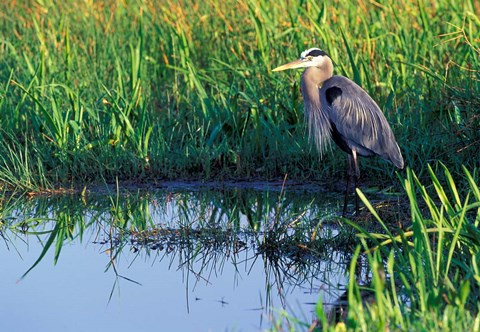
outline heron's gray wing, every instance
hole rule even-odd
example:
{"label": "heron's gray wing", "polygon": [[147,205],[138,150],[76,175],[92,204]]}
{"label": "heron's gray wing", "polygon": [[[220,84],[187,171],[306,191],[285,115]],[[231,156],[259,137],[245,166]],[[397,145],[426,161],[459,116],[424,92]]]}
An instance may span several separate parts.
{"label": "heron's gray wing", "polygon": [[326,81],[320,90],[320,95],[322,107],[330,120],[332,128],[340,136],[343,143],[347,145],[349,149],[355,148],[358,154],[365,156],[378,155],[387,160],[390,160],[396,167],[403,168],[403,158],[392,131],[385,117],[376,103],[362,88],[352,81],[342,76],[334,76]]}

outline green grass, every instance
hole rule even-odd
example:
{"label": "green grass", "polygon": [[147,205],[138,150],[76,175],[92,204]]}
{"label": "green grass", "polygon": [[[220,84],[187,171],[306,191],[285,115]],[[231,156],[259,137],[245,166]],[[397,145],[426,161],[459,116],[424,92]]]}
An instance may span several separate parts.
{"label": "green grass", "polygon": [[[382,233],[371,233],[355,222],[348,222],[358,230],[361,243],[357,248],[351,263],[349,273],[350,279],[347,292],[348,310],[343,320],[333,320],[328,308],[319,300],[316,310],[319,325],[326,331],[378,331],[393,330],[410,331],[414,330],[431,331],[478,331],[480,327],[480,274],[479,263],[480,241],[480,189],[472,174],[464,167],[462,181],[468,183],[468,188],[463,195],[457,188],[457,182],[446,167],[442,166],[441,176],[428,167],[430,181],[425,186],[411,169],[407,169],[407,176],[403,180],[405,192],[409,199],[412,225],[405,229],[394,227],[380,217],[364,195],[360,193],[364,203],[384,229]],[[281,330],[283,326],[291,326],[290,331],[299,330],[310,323],[300,322],[283,312],[274,323],[275,330]],[[358,274],[360,256],[366,257],[370,284],[359,285]]]}
{"label": "green grass", "polygon": [[[244,2],[208,2],[201,5],[151,3],[140,1],[126,5],[117,1],[56,4],[50,1],[1,4],[0,91],[0,156],[0,180],[8,185],[34,191],[99,181],[191,178],[210,179],[282,178],[287,172],[290,179],[313,179],[342,178],[344,157],[338,150],[321,161],[309,144],[304,129],[302,103],[299,91],[299,74],[272,74],[271,68],[297,57],[302,50],[316,45],[329,52],[336,64],[336,71],[361,83],[380,104],[392,126],[408,165],[424,178],[427,164],[439,159],[458,175],[462,164],[471,169],[478,165],[480,139],[478,110],[480,106],[479,39],[480,19],[474,14],[479,3],[474,1],[454,2],[446,0],[361,3],[340,2],[333,6],[327,2],[301,1],[297,3],[251,0]],[[377,160],[367,160],[362,169],[369,181],[383,181],[393,176],[393,167]]]}

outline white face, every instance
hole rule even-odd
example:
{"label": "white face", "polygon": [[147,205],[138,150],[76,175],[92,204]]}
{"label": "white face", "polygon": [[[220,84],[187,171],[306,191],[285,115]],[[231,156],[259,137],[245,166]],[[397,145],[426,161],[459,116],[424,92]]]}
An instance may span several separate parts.
{"label": "white face", "polygon": [[295,60],[291,62],[276,68],[272,71],[280,71],[288,69],[302,68],[315,67],[322,67],[325,63],[327,57],[326,53],[317,48],[311,48],[301,53],[300,59]]}
{"label": "white face", "polygon": [[303,67],[321,67],[324,63],[326,55],[320,55],[312,56],[314,55],[309,55],[312,51],[316,51],[324,53],[324,52],[317,48],[311,48],[306,50],[301,53],[300,59],[303,63]]}

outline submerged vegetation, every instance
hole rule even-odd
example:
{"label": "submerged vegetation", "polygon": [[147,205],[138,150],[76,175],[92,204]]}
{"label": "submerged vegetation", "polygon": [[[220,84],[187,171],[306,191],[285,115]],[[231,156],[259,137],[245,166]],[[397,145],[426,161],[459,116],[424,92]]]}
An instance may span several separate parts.
{"label": "submerged vegetation", "polygon": [[[0,236],[8,242],[7,231],[48,235],[37,263],[53,248],[56,262],[64,242],[83,235],[83,230],[98,224],[100,233],[108,234],[112,258],[128,244],[136,250],[185,249],[181,246],[206,247],[213,242],[233,253],[247,245],[250,238],[257,252],[281,263],[286,256],[303,257],[307,267],[312,256],[325,254],[320,248],[343,246],[353,254],[347,300],[340,322],[330,319],[320,299],[317,308],[318,320],[312,325],[282,313],[273,323],[274,329],[375,330],[480,330],[480,232],[480,174],[480,2],[476,0],[360,1],[214,1],[195,4],[185,1],[87,1],[21,1],[0,3],[0,186],[2,190]],[[207,209],[211,219],[177,219],[169,226],[153,224],[146,199],[127,201],[128,209],[112,198],[108,215],[59,208],[56,214],[37,206],[31,210],[44,215],[18,219],[16,214],[27,214],[28,203],[20,210],[14,209],[15,192],[37,192],[119,181],[160,183],[164,179],[227,180],[277,180],[286,178],[301,181],[315,180],[334,183],[343,177],[344,155],[335,149],[321,160],[306,138],[298,74],[272,74],[271,69],[299,56],[300,52],[315,45],[330,53],[338,73],[350,77],[366,89],[380,105],[393,129],[408,168],[396,175],[392,166],[378,159],[362,159],[362,172],[370,186],[394,185],[400,194],[400,205],[387,207],[389,214],[360,194],[371,218],[370,222],[335,220],[342,224],[339,237],[321,238],[324,219],[304,214],[295,207],[285,207],[281,195],[276,203],[224,196]],[[359,282],[354,273],[359,257],[367,259],[370,283]],[[72,198],[95,212],[97,203],[91,203],[88,190]],[[223,215],[223,204],[233,205],[232,215]],[[367,292],[375,301],[365,304],[361,296]],[[239,214],[247,216],[248,225],[239,225]]]}
{"label": "submerged vegetation", "polygon": [[[361,84],[378,102],[392,126],[408,165],[424,176],[427,163],[441,159],[454,173],[461,173],[461,164],[471,169],[478,164],[480,140],[478,110],[480,106],[479,35],[478,1],[453,2],[445,0],[423,1],[336,3],[310,1],[274,2],[251,1],[213,1],[195,5],[181,1],[173,3],[143,1],[124,3],[119,1],[7,2],[1,5],[0,82],[0,181],[14,187],[34,191],[101,181],[193,178],[200,179],[279,179],[288,173],[290,179],[313,179],[342,178],[344,157],[337,151],[321,160],[309,145],[303,125],[303,114],[297,76],[271,73],[271,68],[297,57],[302,50],[316,45],[330,53],[339,73],[350,77]],[[393,178],[393,169],[378,160],[368,160],[363,168],[368,180]]]}

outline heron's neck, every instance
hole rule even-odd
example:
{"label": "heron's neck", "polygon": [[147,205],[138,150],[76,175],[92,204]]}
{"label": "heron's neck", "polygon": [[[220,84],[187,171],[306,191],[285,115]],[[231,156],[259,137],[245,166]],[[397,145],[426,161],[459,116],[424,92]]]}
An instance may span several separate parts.
{"label": "heron's neck", "polygon": [[320,91],[322,84],[333,76],[333,66],[329,58],[328,61],[324,61],[321,67],[309,67],[303,72],[301,82],[302,93],[304,101],[304,107],[305,117],[308,125],[309,135],[314,142],[321,154],[329,146],[331,131],[330,122],[321,104]]}

